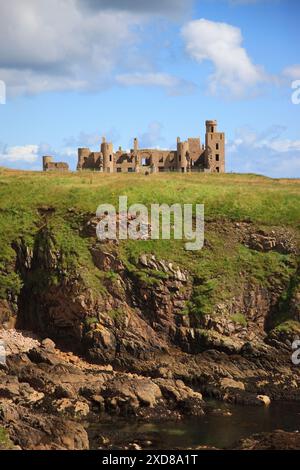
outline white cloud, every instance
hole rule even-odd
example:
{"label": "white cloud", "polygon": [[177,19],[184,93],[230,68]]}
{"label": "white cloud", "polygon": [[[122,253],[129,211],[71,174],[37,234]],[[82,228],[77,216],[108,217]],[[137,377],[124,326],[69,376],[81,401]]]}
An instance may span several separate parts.
{"label": "white cloud", "polygon": [[0,163],[8,164],[17,162],[24,163],[34,163],[38,160],[39,156],[39,145],[26,145],[24,146],[5,147],[0,154]]}
{"label": "white cloud", "polygon": [[214,67],[214,71],[210,78],[210,83],[209,88],[212,93],[229,93],[235,97],[239,97],[262,82],[266,81],[266,75],[261,67],[253,64],[246,50],[242,46],[243,39],[240,29],[227,23],[215,22],[204,19],[191,21],[184,25],[181,32],[184,40],[187,53],[193,59],[200,63],[206,60],[211,61]]}
{"label": "white cloud", "polygon": [[165,88],[169,94],[175,95],[180,94],[186,94],[191,92],[195,90],[195,85],[191,82],[186,81],[175,76],[165,73],[129,73],[127,74],[121,74],[116,76],[116,82],[121,85],[130,86],[157,86]]}

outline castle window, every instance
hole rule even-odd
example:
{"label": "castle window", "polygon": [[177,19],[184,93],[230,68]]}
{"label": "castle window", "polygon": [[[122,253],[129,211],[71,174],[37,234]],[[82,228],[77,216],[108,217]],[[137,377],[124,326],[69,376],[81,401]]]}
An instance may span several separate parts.
{"label": "castle window", "polygon": [[212,125],[211,130],[212,134],[214,131],[214,127]]}
{"label": "castle window", "polygon": [[181,156],[180,154],[178,160],[181,161]]}
{"label": "castle window", "polygon": [[219,154],[216,154],[216,161],[219,161]]}
{"label": "castle window", "polygon": [[117,170],[117,172],[122,172],[122,168],[120,167],[118,167]]}
{"label": "castle window", "polygon": [[133,168],[131,167],[129,167],[128,170],[128,172],[133,172]]}
{"label": "castle window", "polygon": [[109,160],[111,163],[112,159],[112,155],[110,155]]}
{"label": "castle window", "polygon": [[219,150],[219,143],[216,143],[216,150]]}
{"label": "castle window", "polygon": [[216,167],[216,172],[219,173],[219,167]]}

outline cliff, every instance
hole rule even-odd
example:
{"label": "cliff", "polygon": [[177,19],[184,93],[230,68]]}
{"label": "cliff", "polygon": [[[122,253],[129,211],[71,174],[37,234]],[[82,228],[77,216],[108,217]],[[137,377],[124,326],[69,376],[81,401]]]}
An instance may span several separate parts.
{"label": "cliff", "polygon": [[[62,175],[21,173],[4,171],[0,173],[1,208],[0,321],[4,326],[33,331],[40,339],[53,338],[59,350],[41,343],[10,357],[4,379],[8,374],[31,387],[26,393],[16,384],[12,396],[40,393],[38,413],[46,414],[54,427],[61,399],[69,399],[68,412],[74,419],[76,403],[84,403],[90,413],[96,408],[110,414],[124,415],[133,414],[145,419],[151,416],[180,416],[201,414],[206,409],[201,395],[238,403],[260,404],[266,394],[271,400],[300,399],[298,368],[291,363],[292,342],[300,331],[299,278],[300,182],[269,179],[252,175],[112,175],[108,178],[94,173]],[[101,242],[95,236],[95,210],[100,203],[117,203],[118,195],[127,195],[130,203],[205,203],[205,244],[202,250],[191,252],[185,250],[184,241],[172,240]],[[9,419],[8,403],[3,418],[16,442],[18,417]],[[63,356],[59,349],[80,357],[86,362],[71,370],[69,356]],[[66,373],[63,393],[58,391],[58,363]],[[30,398],[19,402],[24,407],[33,405]],[[79,449],[87,446],[86,437],[82,434]],[[37,446],[27,442],[23,436],[23,447]],[[95,384],[93,368],[100,376]],[[82,386],[85,381],[92,381],[89,387]],[[56,445],[64,447],[60,437]]]}

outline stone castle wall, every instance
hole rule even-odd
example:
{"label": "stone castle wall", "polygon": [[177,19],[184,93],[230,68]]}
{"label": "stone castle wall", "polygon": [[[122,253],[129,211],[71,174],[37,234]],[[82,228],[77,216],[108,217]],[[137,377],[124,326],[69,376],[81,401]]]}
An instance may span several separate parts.
{"label": "stone castle wall", "polygon": [[[175,171],[183,172],[198,171],[221,173],[225,173],[225,133],[217,131],[217,122],[209,119],[206,123],[205,145],[201,145],[200,138],[189,138],[185,141],[181,141],[178,136],[176,150],[167,150],[139,148],[138,139],[134,139],[133,149],[127,152],[120,149],[114,152],[112,143],[103,138],[99,151],[92,151],[88,148],[78,148],[78,157],[77,170],[91,170],[109,173],[120,172],[143,172],[147,171],[152,172]],[[68,169],[68,165],[63,163],[54,163],[51,157],[44,156],[43,159],[43,171]]]}

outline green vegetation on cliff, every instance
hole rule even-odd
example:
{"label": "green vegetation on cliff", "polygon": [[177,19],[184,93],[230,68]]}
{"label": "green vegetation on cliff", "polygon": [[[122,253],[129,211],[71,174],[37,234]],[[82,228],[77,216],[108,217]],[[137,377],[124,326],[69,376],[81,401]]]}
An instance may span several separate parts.
{"label": "green vegetation on cliff", "polygon": [[[61,256],[58,276],[78,272],[83,283],[94,291],[105,292],[104,279],[114,282],[113,270],[104,276],[95,266],[90,249],[95,240],[85,234],[83,228],[87,220],[94,215],[99,204],[108,203],[118,206],[118,196],[128,195],[128,204],[141,203],[148,206],[152,203],[176,203],[205,203],[206,232],[204,249],[197,252],[186,252],[183,241],[173,240],[125,241],[116,248],[127,269],[142,281],[154,285],[165,277],[165,272],[156,271],[147,273],[139,268],[138,261],[141,253],[153,253],[157,258],[172,261],[190,272],[194,280],[194,288],[192,298],[185,311],[202,314],[211,314],[215,305],[239,290],[244,279],[255,285],[276,290],[278,284],[285,287],[279,308],[286,313],[291,295],[295,288],[293,281],[297,267],[297,255],[274,250],[259,251],[241,242],[234,232],[234,223],[251,223],[259,230],[287,229],[299,240],[300,226],[300,180],[276,180],[254,175],[222,174],[218,175],[196,174],[160,174],[147,176],[135,174],[108,175],[89,172],[60,174],[9,171],[2,169],[0,173],[0,298],[14,298],[22,287],[22,280],[16,272],[16,257],[15,244],[21,241],[29,250],[33,250],[37,240],[46,228],[51,235],[54,250],[59,251]],[[235,323],[245,324],[242,314],[236,312],[232,319]],[[53,273],[46,279],[47,283],[61,282]],[[37,280],[37,289],[42,283],[42,273]],[[288,319],[288,315],[283,313],[281,321]]]}
{"label": "green vegetation on cliff", "polygon": [[1,425],[0,427],[0,450],[9,450],[13,448],[13,444],[9,437],[9,435],[5,428],[4,429]]}

